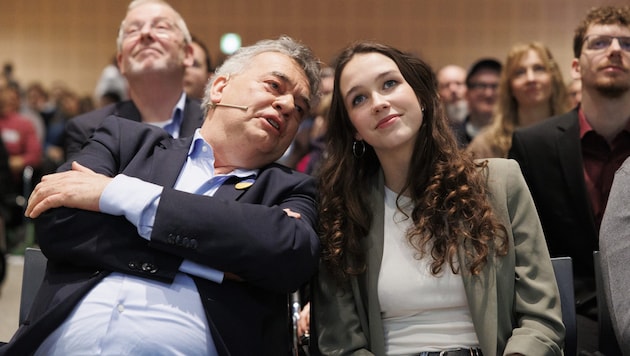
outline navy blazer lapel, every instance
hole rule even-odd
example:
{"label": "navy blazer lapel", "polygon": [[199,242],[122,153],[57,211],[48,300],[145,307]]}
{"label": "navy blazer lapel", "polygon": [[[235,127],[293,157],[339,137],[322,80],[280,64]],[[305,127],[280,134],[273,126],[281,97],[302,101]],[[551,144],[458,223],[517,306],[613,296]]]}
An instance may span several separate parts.
{"label": "navy blazer lapel", "polygon": [[[151,172],[152,182],[165,187],[172,187],[174,186],[187,159],[189,150],[194,136],[178,139],[166,138],[160,142],[155,149],[155,158],[152,162]],[[240,182],[252,180],[252,176],[244,177],[237,177],[233,176],[226,180],[215,193],[214,196],[226,200],[236,200],[252,186],[251,185],[238,186]]]}
{"label": "navy blazer lapel", "polygon": [[384,214],[385,210],[384,191],[384,178],[382,170],[380,170],[374,179],[369,200],[372,209],[374,213],[370,230],[365,238],[362,242],[367,253],[367,270],[364,276],[358,277],[364,279],[364,285],[366,289],[362,291],[367,298],[362,301],[367,307],[370,318],[370,344],[382,343],[376,339],[384,333],[383,327],[380,316],[380,306],[378,302],[378,280],[383,256],[384,246]]}
{"label": "navy blazer lapel", "polygon": [[558,123],[557,129],[560,131],[559,136],[556,142],[558,154],[558,159],[560,163],[565,183],[570,193],[570,197],[574,202],[574,206],[578,207],[582,221],[590,221],[594,227],[594,220],[591,211],[591,204],[588,198],[586,185],[584,177],[582,152],[580,134],[579,120],[577,116],[577,110],[573,110],[567,116],[567,120]]}
{"label": "navy blazer lapel", "polygon": [[141,115],[139,111],[131,99],[117,104],[113,113],[114,115],[138,122],[141,122]]}
{"label": "navy blazer lapel", "polygon": [[238,182],[239,183],[253,179],[251,176],[247,177],[239,177],[233,176],[226,180],[219,188],[213,196],[225,200],[238,200],[252,185],[239,186]]}
{"label": "navy blazer lapel", "polygon": [[155,157],[152,161],[152,165],[151,169],[152,175],[152,181],[156,184],[166,187],[173,187],[187,159],[188,153],[193,137],[178,139],[167,138],[158,143],[154,153]]}

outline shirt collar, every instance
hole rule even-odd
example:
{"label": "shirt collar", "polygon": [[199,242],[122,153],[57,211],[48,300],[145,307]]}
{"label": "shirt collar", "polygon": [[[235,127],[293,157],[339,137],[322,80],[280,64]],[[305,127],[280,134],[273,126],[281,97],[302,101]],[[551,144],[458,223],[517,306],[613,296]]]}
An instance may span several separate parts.
{"label": "shirt collar", "polygon": [[[578,110],[579,127],[580,131],[580,139],[584,138],[585,135],[589,132],[593,131],[593,132],[597,133],[592,127],[588,121],[581,107]],[[629,119],[622,131],[623,132],[624,131],[628,133],[630,133],[630,121]]]}
{"label": "shirt collar", "polygon": [[183,120],[183,116],[186,100],[186,95],[183,91],[181,95],[173,110],[170,119],[163,124],[163,129],[167,131],[172,137],[177,138],[180,136],[180,132],[181,124]]}
{"label": "shirt collar", "polygon": [[[214,165],[215,160],[213,150],[209,143],[208,144],[201,135],[199,128],[195,130],[192,142],[189,149],[188,154],[189,159],[196,162],[203,161],[209,164]],[[227,176],[235,176],[240,178],[251,177],[256,177],[259,171],[258,169],[254,169],[254,170],[238,168],[229,173],[225,174]]]}
{"label": "shirt collar", "polygon": [[584,138],[585,135],[589,132],[594,130],[590,124],[587,120],[583,111],[581,107],[578,110],[579,127],[580,131],[580,139]]}

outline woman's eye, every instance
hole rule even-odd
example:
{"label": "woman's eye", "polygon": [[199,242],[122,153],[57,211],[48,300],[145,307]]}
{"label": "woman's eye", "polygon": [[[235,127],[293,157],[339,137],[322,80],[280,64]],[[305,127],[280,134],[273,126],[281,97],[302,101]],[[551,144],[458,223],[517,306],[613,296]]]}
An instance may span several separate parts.
{"label": "woman's eye", "polygon": [[524,68],[519,68],[514,71],[514,77],[518,77],[524,75],[526,73],[526,69]]}
{"label": "woman's eye", "polygon": [[384,84],[384,88],[388,89],[389,88],[390,88],[394,86],[398,83],[396,80],[387,80]]}
{"label": "woman's eye", "polygon": [[271,81],[267,82],[268,86],[274,90],[276,90],[277,91],[280,87],[279,83],[278,83],[274,81]]}
{"label": "woman's eye", "polygon": [[360,104],[365,100],[365,96],[361,95],[356,95],[358,96],[354,97],[351,103],[352,103],[352,106],[356,106]]}
{"label": "woman's eye", "polygon": [[536,65],[538,66],[534,66],[534,71],[537,72],[547,72],[547,70],[544,66],[540,65]]}

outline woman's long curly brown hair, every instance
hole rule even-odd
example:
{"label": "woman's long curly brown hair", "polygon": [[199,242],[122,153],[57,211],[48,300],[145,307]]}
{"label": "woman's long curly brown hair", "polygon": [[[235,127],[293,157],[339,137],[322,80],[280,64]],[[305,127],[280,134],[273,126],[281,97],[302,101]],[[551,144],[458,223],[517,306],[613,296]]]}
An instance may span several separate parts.
{"label": "woman's long curly brown hair", "polygon": [[506,255],[508,245],[506,232],[493,213],[487,194],[485,175],[480,172],[487,162],[475,163],[469,156],[458,149],[456,141],[449,127],[438,96],[436,76],[430,66],[418,58],[385,45],[369,42],[362,42],[350,46],[341,53],[337,60],[327,136],[327,156],[319,175],[320,195],[320,231],[323,247],[323,259],[331,272],[341,279],[364,272],[366,268],[366,253],[362,247],[362,241],[368,234],[373,217],[369,202],[369,197],[380,168],[380,163],[372,147],[365,143],[366,151],[361,158],[354,157],[352,152],[355,130],[350,121],[339,87],[340,76],[346,65],[356,54],[377,52],[391,58],[397,65],[404,78],[413,89],[424,109],[424,118],[418,134],[404,191],[408,191],[414,204],[411,216],[414,225],[408,232],[408,239],[421,256],[425,256],[425,246],[432,240],[430,255],[433,259],[431,270],[433,274],[439,274],[447,262],[453,272],[459,273],[456,254],[459,244],[467,244],[467,260],[465,265],[472,274],[478,274],[487,261],[489,252],[494,251],[498,255]]}

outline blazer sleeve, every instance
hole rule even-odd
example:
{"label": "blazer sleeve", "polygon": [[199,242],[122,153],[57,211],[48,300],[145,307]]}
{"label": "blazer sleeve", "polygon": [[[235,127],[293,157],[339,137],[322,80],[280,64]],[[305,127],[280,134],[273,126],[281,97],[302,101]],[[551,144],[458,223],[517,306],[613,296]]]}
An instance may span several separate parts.
{"label": "blazer sleeve", "polygon": [[630,299],[627,295],[630,288],[630,271],[628,271],[628,263],[630,259],[630,204],[630,157],[617,172],[612,185],[606,209],[602,221],[599,243],[601,252],[601,265],[603,284],[606,301],[599,301],[607,303],[614,329],[622,350],[630,350]]}
{"label": "blazer sleeve", "polygon": [[[561,346],[563,342],[565,330],[562,321],[559,293],[552,265],[536,210],[527,186],[516,162],[512,160],[500,160],[507,163],[505,174],[507,204],[514,246],[514,301],[513,312],[516,317],[516,324],[506,345],[505,354],[525,352],[538,355],[562,355]],[[512,275],[509,270],[505,273]]]}
{"label": "blazer sleeve", "polygon": [[[160,198],[150,242],[138,236],[134,226],[123,218],[71,209],[57,209],[51,213],[52,218],[41,219],[40,228],[48,254],[61,258],[68,253],[73,253],[74,261],[88,264],[92,262],[116,270],[140,269],[139,273],[144,273],[145,265],[148,272],[168,278],[176,272],[173,265],[186,259],[234,274],[251,284],[274,291],[285,292],[295,290],[315,273],[319,252],[319,242],[314,229],[317,217],[315,182],[311,177],[288,173],[276,168],[276,174],[266,174],[267,179],[260,179],[246,192],[247,198],[236,201],[192,194],[165,187]],[[163,141],[168,135],[161,129],[119,118],[108,118],[85,148],[75,157],[79,162],[99,173],[112,176],[122,172],[146,180],[156,176],[171,175],[176,178],[181,166],[175,161],[164,167],[165,171],[155,172],[154,150],[164,150]],[[284,211],[285,207],[301,214],[299,219],[289,217]],[[63,239],[63,244],[58,245],[50,241],[53,235]],[[68,162],[60,169],[69,169]],[[110,260],[119,261],[115,266]]]}
{"label": "blazer sleeve", "polygon": [[[266,180],[259,178],[255,184],[257,191],[270,197],[257,202],[235,201],[187,193],[165,187],[161,196],[149,245],[154,248],[227,272],[231,272],[251,284],[267,289],[283,292],[294,291],[312,276],[316,269],[319,255],[319,241],[314,228],[317,217],[315,196],[317,192],[313,178],[292,180],[284,175],[285,182],[276,182],[283,176],[275,176]],[[301,214],[299,219],[287,216],[285,207]],[[253,190],[244,194],[257,195]]]}
{"label": "blazer sleeve", "polygon": [[322,262],[312,287],[311,328],[311,333],[315,347],[314,354],[321,355],[342,356],[347,355],[362,356],[375,355],[368,348],[368,340],[369,330],[364,330],[363,326],[367,324],[365,312],[362,312],[362,299],[359,293],[357,279],[353,278],[342,283],[334,279]]}
{"label": "blazer sleeve", "polygon": [[[43,253],[53,262],[93,269],[115,271],[168,282],[173,279],[182,261],[181,257],[152,249],[148,246],[148,242],[137,234],[137,229],[123,217],[62,207],[47,211],[35,220],[36,236]],[[128,151],[135,151],[140,147],[145,147],[141,143],[142,139],[131,140],[127,135],[134,137],[157,141],[163,139],[165,134],[161,129],[157,130],[148,125],[142,125],[124,119],[108,118],[98,132],[99,138],[111,138],[90,140],[85,149],[72,158],[101,174],[112,177],[119,173],[121,168],[133,155],[123,154],[118,139],[132,145]],[[70,170],[71,160],[61,166],[58,171]],[[120,123],[125,123],[126,130],[121,128]]]}
{"label": "blazer sleeve", "polygon": [[69,158],[75,156],[81,149],[84,143],[88,140],[89,134],[84,128],[81,124],[83,116],[80,116],[67,121],[64,134],[64,141],[65,157]]}

